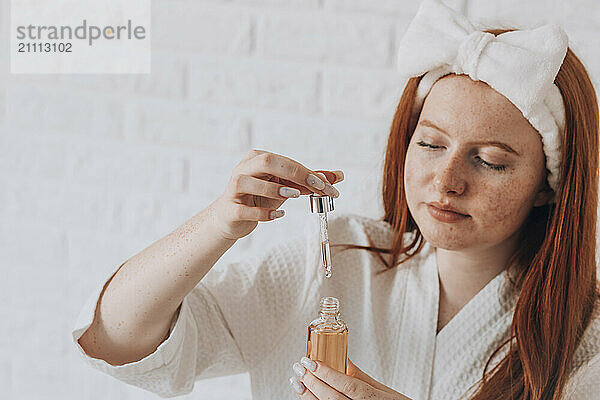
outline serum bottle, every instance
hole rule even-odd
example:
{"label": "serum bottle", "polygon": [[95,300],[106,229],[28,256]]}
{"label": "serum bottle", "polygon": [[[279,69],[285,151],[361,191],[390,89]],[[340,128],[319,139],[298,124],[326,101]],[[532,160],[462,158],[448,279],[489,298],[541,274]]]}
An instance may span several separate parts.
{"label": "serum bottle", "polygon": [[336,370],[343,373],[347,373],[348,335],[348,328],[345,322],[340,319],[340,304],[338,299],[334,297],[323,297],[320,301],[319,317],[312,321],[308,327],[307,350],[307,357],[313,360],[319,361]]}

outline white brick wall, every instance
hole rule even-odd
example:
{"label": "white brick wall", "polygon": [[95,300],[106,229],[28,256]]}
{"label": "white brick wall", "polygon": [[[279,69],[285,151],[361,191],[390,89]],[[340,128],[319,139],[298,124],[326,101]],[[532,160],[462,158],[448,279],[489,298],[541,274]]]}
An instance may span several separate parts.
{"label": "white brick wall", "polygon": [[[120,263],[174,229],[221,194],[234,166],[249,148],[260,148],[287,155],[314,169],[343,169],[347,179],[338,186],[342,196],[336,200],[336,211],[379,217],[382,156],[387,133],[403,84],[394,72],[395,46],[416,11],[419,2],[392,0],[154,0],[152,20],[152,75],[9,75],[7,59],[3,56],[0,66],[0,262],[4,272],[0,294],[0,317],[6,324],[0,344],[0,381],[3,398],[128,399],[153,398],[148,393],[115,380],[83,365],[72,351],[68,333],[87,293]],[[448,0],[448,4],[468,13],[474,20],[515,23],[517,27],[552,21],[563,23],[571,39],[571,46],[589,69],[598,88],[600,53],[598,42],[600,7],[595,0],[564,1]],[[283,204],[287,214],[282,220],[262,224],[252,235],[241,240],[218,261],[223,264],[242,257],[245,251],[258,251],[312,221],[306,197]],[[250,399],[248,375],[243,374],[197,382],[195,392],[187,398]],[[1,37],[8,38],[9,13],[8,0],[0,0]],[[8,41],[0,41],[1,54],[8,54]]]}

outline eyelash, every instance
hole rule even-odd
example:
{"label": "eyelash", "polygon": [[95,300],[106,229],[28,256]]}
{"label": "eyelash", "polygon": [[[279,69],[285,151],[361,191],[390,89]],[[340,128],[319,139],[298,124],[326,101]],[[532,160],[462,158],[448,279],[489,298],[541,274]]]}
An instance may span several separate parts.
{"label": "eyelash", "polygon": [[[480,158],[478,156],[477,158],[477,162],[482,165],[488,168],[499,171],[503,171],[506,170],[506,166],[502,165],[491,164],[486,162]],[[418,141],[417,144],[422,147],[428,147],[434,149],[440,148],[440,146],[437,146],[426,143],[422,141]]]}

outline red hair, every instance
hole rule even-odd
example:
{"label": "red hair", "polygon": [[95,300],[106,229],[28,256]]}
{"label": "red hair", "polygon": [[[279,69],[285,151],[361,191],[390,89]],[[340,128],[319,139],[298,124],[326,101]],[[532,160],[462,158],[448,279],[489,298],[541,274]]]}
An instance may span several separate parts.
{"label": "red hair", "polygon": [[[583,64],[569,48],[554,82],[560,90],[564,101],[566,118],[562,141],[562,153],[560,181],[555,203],[533,208],[520,229],[519,246],[508,262],[507,268],[515,271],[513,284],[521,290],[516,304],[511,327],[511,336],[490,356],[472,400],[495,399],[535,400],[542,399],[558,400],[568,378],[570,363],[600,296],[597,278],[596,255],[596,224],[598,200],[599,115],[597,97],[591,80]],[[394,115],[388,139],[384,163],[382,192],[385,216],[381,219],[394,227],[391,249],[368,246],[342,244],[336,245],[373,251],[386,267],[380,274],[408,260],[420,252],[424,244],[423,237],[408,208],[404,188],[404,167],[407,149],[417,121],[410,118],[413,102],[420,77],[414,77],[408,80]],[[507,344],[509,352],[493,369],[488,371],[491,358]],[[491,29],[486,31],[497,36],[513,29]],[[415,233],[412,242],[404,245],[404,233]],[[391,254],[391,262],[387,263],[380,253]],[[406,256],[399,262],[400,255]]]}

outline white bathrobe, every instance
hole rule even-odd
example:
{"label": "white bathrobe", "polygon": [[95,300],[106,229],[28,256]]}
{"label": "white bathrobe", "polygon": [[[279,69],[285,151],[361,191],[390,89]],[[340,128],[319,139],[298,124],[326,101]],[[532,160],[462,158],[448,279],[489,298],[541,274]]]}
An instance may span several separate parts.
{"label": "white bathrobe", "polygon": [[[254,399],[297,399],[288,382],[292,364],[306,354],[307,325],[318,316],[320,297],[331,295],[340,299],[341,317],[349,327],[349,358],[366,373],[386,385],[414,400],[433,399],[456,399],[480,378],[485,363],[492,352],[508,335],[515,298],[505,284],[505,273],[499,274],[468,302],[442,330],[436,334],[439,284],[434,248],[427,242],[421,253],[407,262],[375,277],[375,272],[385,269],[376,256],[364,250],[332,248],[333,277],[326,279],[319,264],[320,256],[317,222],[307,225],[304,232],[249,259],[225,265],[217,264],[185,298],[171,326],[170,336],[151,354],[141,360],[120,366],[114,366],[86,354],[77,341],[92,322],[97,299],[107,279],[99,284],[84,306],[72,334],[77,351],[88,364],[120,380],[153,392],[163,397],[171,397],[192,392],[195,380],[249,371]],[[573,361],[571,378],[564,399],[600,399],[600,317],[596,316],[586,333]],[[351,243],[367,245],[367,232],[377,246],[388,247],[391,242],[391,227],[387,223],[351,214],[329,216],[329,238],[332,243]]]}

